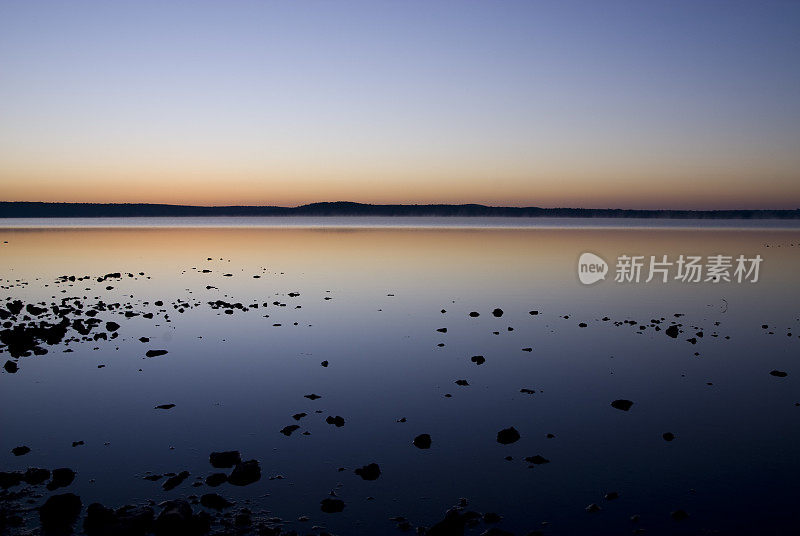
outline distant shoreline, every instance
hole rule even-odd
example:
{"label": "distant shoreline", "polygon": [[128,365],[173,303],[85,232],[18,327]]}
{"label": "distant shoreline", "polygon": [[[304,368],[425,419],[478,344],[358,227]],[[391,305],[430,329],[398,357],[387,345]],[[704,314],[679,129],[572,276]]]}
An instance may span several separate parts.
{"label": "distant shoreline", "polygon": [[120,204],[21,202],[0,202],[0,218],[118,218],[141,217],[181,217],[312,216],[318,216],[449,217],[517,217],[538,218],[542,217],[575,218],[703,219],[800,219],[800,209],[772,210],[757,209],[751,210],[676,210],[516,207],[487,206],[478,204],[378,205],[349,202],[324,202],[291,207],[267,206],[201,206],[154,204]]}

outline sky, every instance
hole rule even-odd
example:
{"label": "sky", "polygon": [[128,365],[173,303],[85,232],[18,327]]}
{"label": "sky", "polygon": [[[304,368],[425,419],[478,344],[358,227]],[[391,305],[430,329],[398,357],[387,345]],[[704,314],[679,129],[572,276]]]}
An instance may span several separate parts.
{"label": "sky", "polygon": [[0,5],[0,201],[133,202],[215,205],[296,205],[310,202],[344,200],[372,203],[477,203],[514,206],[706,209],[723,208],[799,208],[800,199],[800,2],[719,0],[401,1],[55,1],[1,0]]}

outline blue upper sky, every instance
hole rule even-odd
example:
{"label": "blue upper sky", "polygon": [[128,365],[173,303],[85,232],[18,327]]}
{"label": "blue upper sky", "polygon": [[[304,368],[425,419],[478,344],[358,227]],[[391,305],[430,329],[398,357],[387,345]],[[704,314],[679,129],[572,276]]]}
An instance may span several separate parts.
{"label": "blue upper sky", "polygon": [[5,200],[140,201],[217,204],[286,204],[343,199],[372,202],[479,202],[497,204],[688,208],[800,206],[800,2],[670,1],[297,2],[201,1],[30,2],[5,0],[0,6],[0,182]]}

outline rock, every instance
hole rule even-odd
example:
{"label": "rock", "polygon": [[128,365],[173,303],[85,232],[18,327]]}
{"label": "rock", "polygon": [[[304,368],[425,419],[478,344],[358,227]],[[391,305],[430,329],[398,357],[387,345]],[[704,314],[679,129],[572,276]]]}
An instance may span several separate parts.
{"label": "rock", "polygon": [[234,505],[230,502],[216,493],[209,493],[201,496],[200,500],[200,504],[205,507],[217,510],[221,510]]}
{"label": "rock", "polygon": [[520,391],[520,393],[526,394],[530,394],[531,395],[535,393],[535,390],[527,388],[521,388]]}
{"label": "rock", "polygon": [[469,382],[465,379],[458,379],[460,380],[455,380],[454,384],[461,386],[469,386]]}
{"label": "rock", "polygon": [[14,456],[21,456],[26,454],[30,452],[31,450],[28,446],[22,445],[24,446],[18,446],[13,448],[11,451]]}
{"label": "rock", "polygon": [[344,502],[342,500],[334,498],[327,498],[320,501],[321,506],[321,510],[326,513],[335,513],[342,512],[345,506]]}
{"label": "rock", "polygon": [[492,312],[493,316],[498,318],[503,316],[504,312],[503,310],[499,308],[495,308]]}
{"label": "rock", "polygon": [[520,433],[513,427],[501,430],[497,434],[496,442],[503,444],[510,444],[515,442],[520,439]]}
{"label": "rock", "polygon": [[0,472],[0,488],[5,489],[15,486],[19,485],[24,479],[24,474],[18,471],[13,472]]}
{"label": "rock", "polygon": [[306,414],[308,413],[302,412],[295,414],[291,417],[297,421],[298,421],[304,417],[308,415]]}
{"label": "rock", "polygon": [[41,468],[28,468],[24,474],[23,478],[25,482],[31,485],[38,485],[43,483],[50,478],[51,474],[50,470]]}
{"label": "rock", "polygon": [[514,536],[514,533],[503,530],[496,527],[492,527],[480,533],[480,536]]}
{"label": "rock", "polygon": [[486,362],[485,357],[481,355],[471,356],[470,360],[477,365],[481,365]]}
{"label": "rock", "polygon": [[154,512],[149,506],[139,506],[127,505],[120,508],[115,511],[98,503],[92,503],[87,509],[87,515],[84,521],[84,530],[88,536],[143,536],[150,531],[153,522]]}
{"label": "rock", "polygon": [[164,404],[155,406],[155,409],[159,409],[168,410],[173,408],[177,405],[170,403],[166,404]]}
{"label": "rock", "polygon": [[634,403],[632,401],[623,399],[614,400],[611,404],[613,408],[624,411],[628,411]]}
{"label": "rock", "polygon": [[674,511],[670,513],[671,518],[676,521],[681,521],[687,519],[689,516],[689,514],[683,510],[679,509]]}
{"label": "rock", "polygon": [[210,465],[215,468],[231,468],[242,461],[239,451],[223,451],[221,452],[212,452],[209,456]]}
{"label": "rock", "polygon": [[238,463],[228,478],[228,482],[233,485],[240,486],[245,486],[260,480],[261,476],[261,471],[259,463],[257,460],[250,460]]}
{"label": "rock", "polygon": [[679,333],[679,329],[677,325],[670,325],[665,331],[666,335],[667,335],[672,338],[677,338],[677,337]]}
{"label": "rock", "polygon": [[413,445],[420,449],[429,449],[432,443],[430,434],[421,434],[417,436],[413,441]]}
{"label": "rock", "polygon": [[173,489],[185,481],[191,474],[187,471],[183,471],[176,475],[170,477],[163,483],[162,487],[165,491],[169,491]]}
{"label": "rock", "polygon": [[484,514],[482,518],[484,523],[498,523],[502,520],[502,516],[496,513],[492,512],[489,512]]}
{"label": "rock", "polygon": [[106,323],[106,330],[110,332],[114,332],[118,330],[121,326],[117,323],[112,321],[110,321]]}
{"label": "rock", "polygon": [[474,318],[480,316],[479,312],[473,311],[469,313],[469,316]]}
{"label": "rock", "polygon": [[72,531],[68,530],[64,531],[72,526],[80,513],[82,506],[81,500],[76,494],[69,493],[50,496],[47,500],[39,509],[39,515],[42,526],[47,531],[51,531],[55,533],[68,533]]}
{"label": "rock", "polygon": [[550,463],[550,460],[549,460],[545,458],[540,455],[534,455],[536,456],[528,457],[524,458],[525,461],[529,463],[534,465],[538,465]]}
{"label": "rock", "polygon": [[329,365],[329,361],[327,360],[325,360],[321,362],[321,366],[324,367],[328,367]]}
{"label": "rock", "polygon": [[770,375],[782,378],[788,376],[788,373],[784,372],[786,371],[772,370],[770,373]]}
{"label": "rock", "polygon": [[587,326],[587,324],[583,322],[581,322],[580,324],[579,322],[579,327],[582,328],[586,328]]}
{"label": "rock", "polygon": [[48,490],[53,490],[70,485],[73,481],[75,477],[75,472],[68,468],[53,469],[51,481],[46,486]]}
{"label": "rock", "polygon": [[665,432],[667,433],[662,434],[662,438],[666,441],[669,442],[674,440],[675,439],[675,435],[674,434],[670,432]]}
{"label": "rock", "polygon": [[145,355],[149,358],[155,357],[167,354],[169,352],[166,350],[156,349],[158,350],[148,350]]}
{"label": "rock", "polygon": [[344,426],[345,422],[345,420],[340,416],[328,416],[325,421],[329,424],[335,425],[336,427],[340,427]]}
{"label": "rock", "polygon": [[205,481],[206,485],[212,487],[216,487],[226,482],[228,477],[225,473],[213,473],[207,477],[206,477]]}
{"label": "rock", "polygon": [[367,465],[360,468],[355,469],[355,474],[359,475],[364,480],[372,481],[378,479],[381,473],[378,463],[371,463]]}
{"label": "rock", "polygon": [[288,437],[289,436],[295,431],[301,427],[298,425],[288,425],[286,426],[280,430],[280,433]]}
{"label": "rock", "polygon": [[467,519],[466,515],[461,513],[460,509],[456,508],[452,508],[447,511],[443,520],[437,523],[426,532],[427,536],[459,536],[463,535]]}
{"label": "rock", "polygon": [[594,503],[588,505],[585,509],[588,512],[592,513],[600,511],[602,508],[598,505]]}
{"label": "rock", "polygon": [[524,347],[526,348],[522,348],[522,351],[528,352],[532,352],[532,347]]}
{"label": "rock", "polygon": [[18,370],[18,366],[16,362],[9,360],[7,360],[4,365],[3,367],[6,371],[7,372],[12,374],[17,372]]}
{"label": "rock", "polygon": [[163,509],[157,518],[154,524],[155,534],[159,536],[167,536],[180,535],[193,536],[203,534],[208,531],[210,525],[210,521],[208,517],[201,514],[194,515],[190,506],[185,500],[176,500],[163,503]]}
{"label": "rock", "polygon": [[304,395],[304,397],[309,399],[312,400],[316,400],[322,397],[321,396],[316,394],[311,393],[313,394]]}
{"label": "rock", "polygon": [[609,492],[604,495],[604,499],[609,501],[617,499],[619,497],[619,493],[615,491],[610,491],[612,492]]}
{"label": "rock", "polygon": [[439,328],[435,331],[442,333],[447,333],[447,328],[445,327],[443,328]]}

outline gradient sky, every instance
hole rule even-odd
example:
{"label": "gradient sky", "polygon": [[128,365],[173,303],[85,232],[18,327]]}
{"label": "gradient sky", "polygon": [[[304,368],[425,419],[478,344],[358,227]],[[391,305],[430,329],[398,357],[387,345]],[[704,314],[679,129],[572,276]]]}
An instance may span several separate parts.
{"label": "gradient sky", "polygon": [[292,205],[323,200],[414,203],[467,202],[506,205],[665,208],[800,208],[800,2],[790,1],[487,1],[305,2],[227,1],[1,1],[0,6],[0,200]]}

